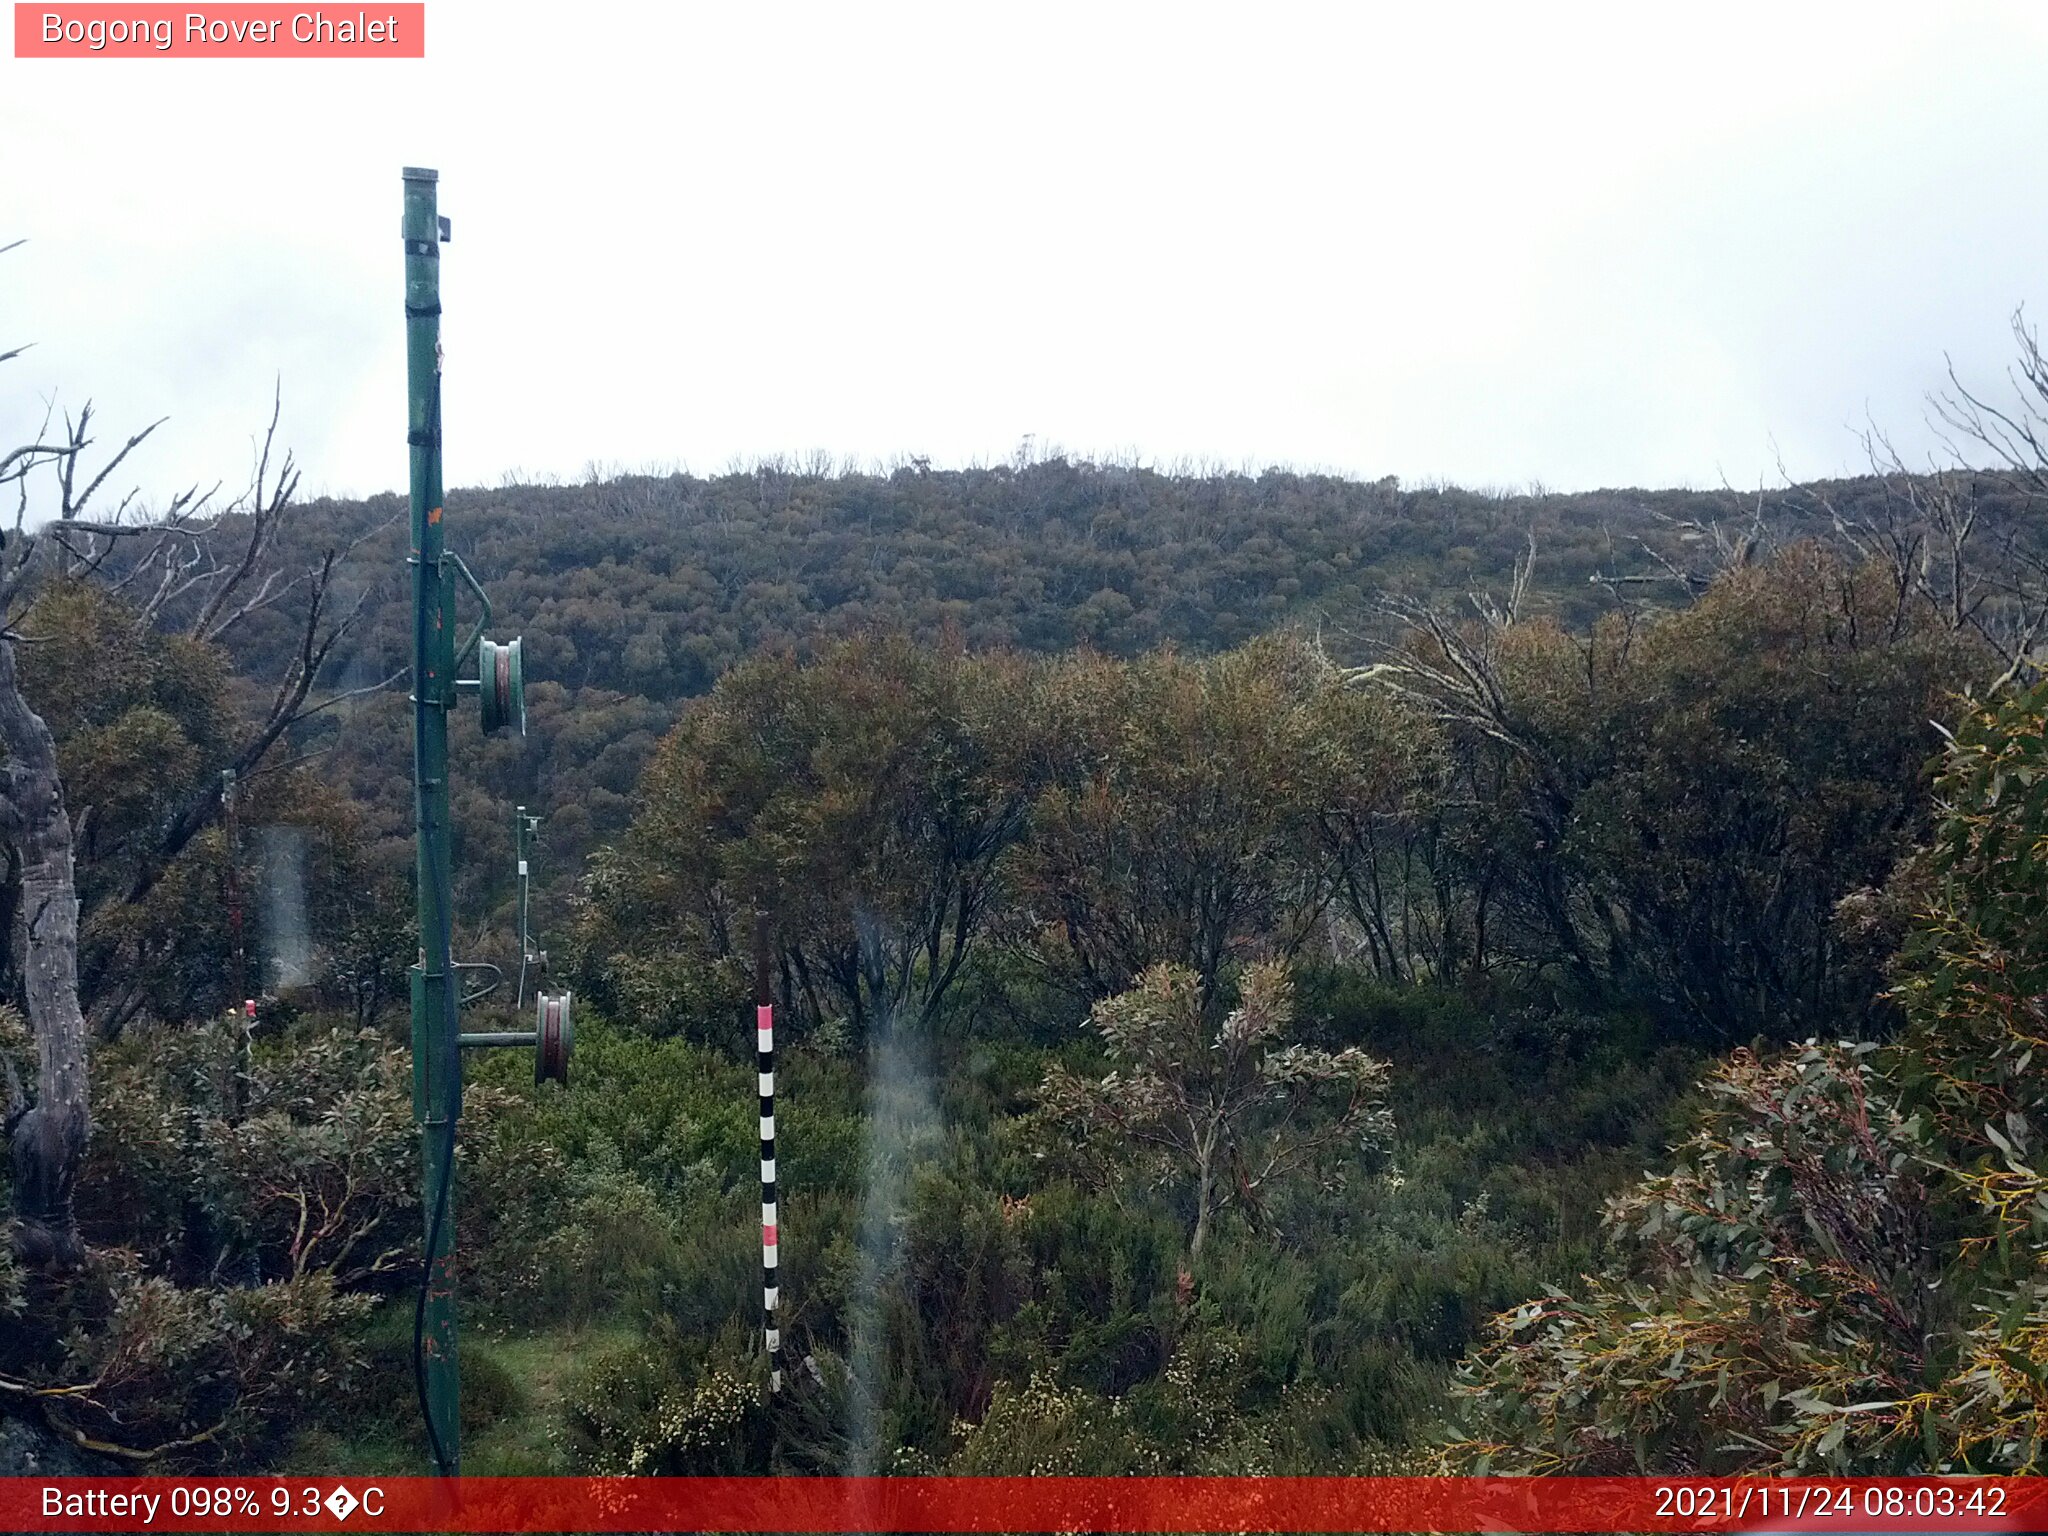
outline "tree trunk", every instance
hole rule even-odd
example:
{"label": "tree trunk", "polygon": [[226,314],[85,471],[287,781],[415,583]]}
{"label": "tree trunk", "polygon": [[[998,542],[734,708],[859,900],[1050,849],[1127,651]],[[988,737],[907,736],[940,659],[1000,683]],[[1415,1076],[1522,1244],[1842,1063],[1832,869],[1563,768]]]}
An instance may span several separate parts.
{"label": "tree trunk", "polygon": [[0,636],[0,746],[6,752],[6,796],[0,822],[16,853],[22,878],[16,918],[22,926],[23,984],[38,1060],[37,1092],[33,1106],[9,1106],[16,1248],[25,1262],[38,1266],[72,1267],[84,1258],[71,1198],[90,1135],[85,1026],[77,991],[78,906],[74,887],[71,830],[64,806],[55,746],[49,729],[19,692],[12,641]]}

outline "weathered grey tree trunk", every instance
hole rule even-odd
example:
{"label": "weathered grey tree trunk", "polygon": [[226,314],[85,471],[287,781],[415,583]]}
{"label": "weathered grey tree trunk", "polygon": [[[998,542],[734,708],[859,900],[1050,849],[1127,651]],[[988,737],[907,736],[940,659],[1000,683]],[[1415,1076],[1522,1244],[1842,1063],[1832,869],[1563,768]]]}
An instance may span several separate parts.
{"label": "weathered grey tree trunk", "polygon": [[1200,1259],[1210,1227],[1214,1203],[1214,1138],[1205,1134],[1199,1146],[1196,1195],[1197,1215],[1187,1254],[1187,1266],[1190,1272]]}
{"label": "weathered grey tree trunk", "polygon": [[74,887],[72,842],[53,736],[19,692],[12,640],[0,635],[0,747],[6,754],[4,802],[0,802],[0,830],[13,845],[22,875],[19,907],[27,1012],[39,1059],[35,1103],[8,1105],[17,1251],[25,1262],[39,1266],[73,1266],[84,1258],[73,1207],[74,1187],[90,1136],[85,1024],[77,993],[78,905]]}

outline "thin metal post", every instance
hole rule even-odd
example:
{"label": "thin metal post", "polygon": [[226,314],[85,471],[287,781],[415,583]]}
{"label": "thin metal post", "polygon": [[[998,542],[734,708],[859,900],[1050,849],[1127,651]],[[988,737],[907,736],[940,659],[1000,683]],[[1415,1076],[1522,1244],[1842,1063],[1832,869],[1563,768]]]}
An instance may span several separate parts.
{"label": "thin metal post", "polygon": [[456,697],[453,587],[444,570],[439,263],[442,229],[437,210],[437,172],[409,167],[403,173],[412,578],[414,603],[413,682],[419,956],[412,978],[415,1117],[422,1129],[423,1201],[426,1217],[425,1274],[418,1299],[415,1346],[430,1443],[440,1473],[459,1474],[459,1380],[456,1344],[454,1149],[461,1094],[457,981],[451,954],[449,803],[447,760],[448,713]]}
{"label": "thin metal post", "polygon": [[239,828],[237,778],[232,768],[221,771],[224,854],[224,890],[230,933],[230,983],[232,990],[228,1011],[235,1023],[236,1063],[231,1098],[235,1119],[238,1124],[245,1112],[251,1067],[251,1035],[254,1027],[253,1000],[247,990],[246,955],[239,870]]}
{"label": "thin metal post", "polygon": [[535,956],[531,941],[529,914],[529,840],[539,818],[530,815],[523,804],[515,809],[515,829],[517,862],[518,940],[520,951],[520,970],[515,1002],[516,1007],[523,1009],[525,984],[529,967]]}
{"label": "thin metal post", "polygon": [[230,974],[232,991],[230,1006],[239,1017],[250,994],[247,989],[246,960],[239,872],[239,836],[236,772],[230,768],[221,771],[221,794],[223,813],[225,902],[229,923],[231,958]]}

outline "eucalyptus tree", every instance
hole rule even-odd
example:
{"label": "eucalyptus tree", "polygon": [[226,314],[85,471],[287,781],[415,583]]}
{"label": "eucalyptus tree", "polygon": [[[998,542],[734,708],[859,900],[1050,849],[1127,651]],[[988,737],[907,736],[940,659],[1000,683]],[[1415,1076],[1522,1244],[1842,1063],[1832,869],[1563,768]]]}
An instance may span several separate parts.
{"label": "eucalyptus tree", "polygon": [[856,1035],[932,1019],[983,938],[1002,895],[1006,857],[1024,832],[1035,771],[1029,749],[1038,679],[1030,667],[1008,655],[970,656],[957,646],[924,647],[901,635],[867,635],[838,643],[809,666],[786,654],[765,656],[737,667],[685,715],[655,755],[640,788],[643,810],[617,852],[598,859],[582,936],[590,980],[614,1005],[664,1028],[719,1013],[721,973],[731,982],[746,958],[753,910],[771,912],[784,994],[810,1019],[844,1018]]}
{"label": "eucalyptus tree", "polygon": [[1847,936],[1835,916],[1843,898],[1880,883],[1928,827],[1925,764],[1959,695],[1996,677],[1999,660],[1976,636],[1914,608],[1894,626],[1892,585],[1884,573],[1808,540],[1724,568],[1688,607],[1657,613],[1614,612],[1582,632],[1505,607],[1462,622],[1437,608],[1401,607],[1406,633],[1352,679],[1435,718],[1448,743],[1452,770],[1438,807],[1451,879],[1466,887],[1475,965],[1565,975],[1574,985],[1649,1002],[1681,1026],[1729,1041],[1763,1030],[1781,1037],[1862,1020],[1880,986],[1879,955]]}
{"label": "eucalyptus tree", "polygon": [[1014,863],[1017,910],[1010,927],[1017,944],[1055,978],[1089,1000],[1118,993],[1158,963],[1191,964],[1212,1007],[1220,978],[1231,963],[1267,955],[1292,956],[1321,934],[1345,850],[1338,823],[1354,827],[1398,804],[1411,774],[1412,723],[1399,711],[1346,695],[1341,677],[1314,650],[1291,637],[1277,635],[1209,659],[1160,650],[1125,662],[1084,653],[1049,663],[1045,710],[1036,726],[1048,772]]}
{"label": "eucalyptus tree", "polygon": [[1738,1049],[1709,1075],[1669,1166],[1614,1198],[1607,1210],[1607,1268],[1508,1310],[1463,1373],[1463,1440],[1445,1448],[1446,1470],[1591,1475],[1678,1468],[1703,1475],[2029,1473],[2041,1470],[2042,1359],[2048,1358],[2048,1184],[2038,1157],[2048,1086],[2041,1064],[2040,998],[2048,987],[2048,893],[2038,863],[2048,826],[2048,687],[2039,684],[1968,712],[1944,754],[1933,835],[1893,879],[1883,900],[1914,917],[1892,968],[1903,1025],[1887,1045],[1807,1042],[1768,1057]]}
{"label": "eucalyptus tree", "polygon": [[1040,1099],[1064,1138],[1076,1138],[1079,1152],[1101,1178],[1138,1176],[1184,1193],[1192,1210],[1186,1254],[1189,1269],[1198,1263],[1219,1214],[1234,1208],[1256,1222],[1272,1189],[1288,1176],[1318,1172],[1331,1181],[1341,1177],[1343,1162],[1386,1147],[1392,1135],[1388,1065],[1353,1046],[1333,1052],[1287,1040],[1296,1022],[1292,985],[1285,965],[1269,962],[1246,968],[1237,1007],[1213,1023],[1199,974],[1189,967],[1161,964],[1146,971],[1131,990],[1097,1004],[1089,1022],[1111,1057],[1112,1071],[1096,1080],[1057,1066],[1046,1073]]}

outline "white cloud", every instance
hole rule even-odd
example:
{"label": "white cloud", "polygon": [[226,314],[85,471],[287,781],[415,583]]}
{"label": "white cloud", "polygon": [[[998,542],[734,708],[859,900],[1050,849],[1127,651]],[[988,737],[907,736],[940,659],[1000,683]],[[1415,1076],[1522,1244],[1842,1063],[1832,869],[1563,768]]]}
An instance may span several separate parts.
{"label": "white cloud", "polygon": [[1630,7],[560,5],[431,0],[425,62],[0,61],[0,236],[32,239],[0,262],[0,338],[41,344],[0,374],[0,429],[39,415],[44,393],[97,397],[110,429],[172,414],[145,464],[153,485],[239,476],[277,374],[310,486],[358,492],[399,486],[404,472],[398,168],[435,164],[456,236],[445,263],[450,480],[492,484],[510,467],[572,475],[590,461],[720,467],[735,455],[820,448],[855,457],[1003,458],[1026,431],[1073,448],[1506,484],[1755,483],[1780,449],[1799,475],[1854,468],[1850,425],[1869,409],[1910,439],[1946,349],[1971,376],[1996,378],[2009,353],[2005,314],[2038,292],[2048,219],[2024,158],[2048,138],[2048,94],[2035,89],[2048,29],[2027,5]]}

